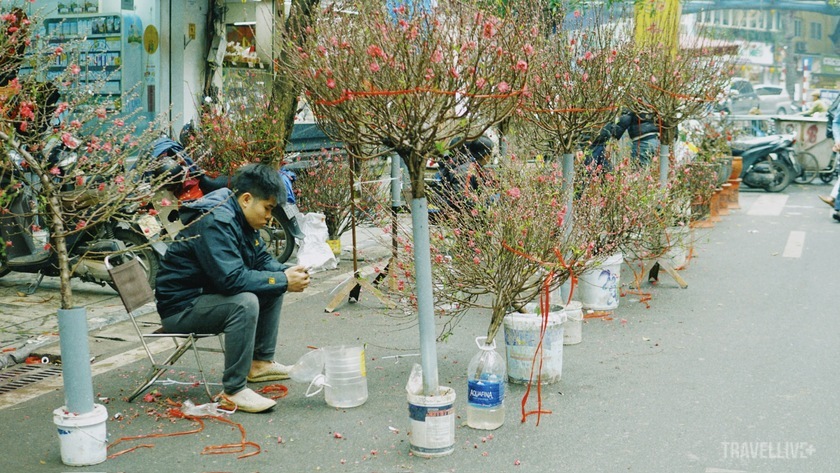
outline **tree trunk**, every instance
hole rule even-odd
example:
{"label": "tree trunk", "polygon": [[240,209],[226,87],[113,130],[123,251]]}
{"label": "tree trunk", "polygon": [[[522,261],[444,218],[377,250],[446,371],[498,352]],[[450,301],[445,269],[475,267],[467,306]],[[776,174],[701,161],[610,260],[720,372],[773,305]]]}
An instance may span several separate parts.
{"label": "tree trunk", "polygon": [[69,255],[65,236],[65,229],[60,206],[61,205],[56,191],[48,193],[48,206],[51,221],[50,225],[51,243],[56,246],[51,250],[57,252],[60,278],[60,307],[63,309],[73,309],[73,300],[71,284],[72,273],[70,268]]}
{"label": "tree trunk", "polygon": [[[270,106],[269,110],[279,110],[283,120],[278,121],[276,132],[283,137],[284,150],[288,144],[293,128],[298,105],[298,101],[301,91],[300,87],[296,87],[286,76],[275,72],[272,83]],[[302,44],[307,28],[311,26],[314,8],[320,3],[316,0],[293,0],[289,18],[285,19],[284,26],[285,30],[292,33],[298,40],[298,44]],[[282,166],[284,156],[279,155],[269,164],[277,168]],[[277,60],[284,61],[282,56]]]}

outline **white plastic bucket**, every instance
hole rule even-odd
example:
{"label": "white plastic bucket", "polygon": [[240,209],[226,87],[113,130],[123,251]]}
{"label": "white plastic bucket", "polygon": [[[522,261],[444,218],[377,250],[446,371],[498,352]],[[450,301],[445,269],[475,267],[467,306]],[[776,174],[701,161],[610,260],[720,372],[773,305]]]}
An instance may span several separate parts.
{"label": "white plastic bucket", "polygon": [[80,466],[95,465],[105,461],[107,454],[107,443],[106,422],[108,418],[107,409],[102,405],[96,404],[91,412],[80,414],[68,413],[64,406],[54,410],[54,422],[56,426],[60,443],[61,462],[69,466]]}
{"label": "white plastic bucket", "polygon": [[688,250],[691,227],[683,226],[681,227],[670,227],[666,228],[666,239],[665,244],[668,245],[668,249],[662,258],[667,262],[675,269],[683,268],[687,262],[688,256]]}
{"label": "white plastic bucket", "polygon": [[564,337],[563,341],[564,345],[572,345],[581,343],[582,339],[582,329],[583,315],[582,304],[578,301],[570,301],[564,308],[567,319],[564,325]]}
{"label": "white plastic bucket", "polygon": [[368,396],[364,349],[360,346],[323,347],[324,361],[324,389],[326,403],[332,407],[341,408],[347,408],[360,406],[367,400]]}
{"label": "white plastic bucket", "polygon": [[[507,375],[510,382],[522,384],[537,383],[537,376],[540,359],[535,359],[535,355],[540,339],[540,333],[542,322],[542,316],[538,314],[509,313],[504,319],[504,330],[506,354]],[[539,380],[540,384],[549,384],[559,381],[562,374],[562,363],[565,313],[561,310],[549,312],[546,331],[542,341],[542,367]],[[532,380],[532,366],[534,367]]]}
{"label": "white plastic bucket", "polygon": [[599,267],[588,270],[581,274],[576,292],[578,300],[582,303],[583,308],[599,311],[612,310],[616,309],[619,305],[620,272],[623,261],[623,255],[619,253],[606,259]]}
{"label": "white plastic bucket", "polygon": [[456,397],[455,391],[448,387],[440,386],[438,395],[429,396],[407,393],[410,424],[410,450],[414,455],[424,457],[437,457],[451,454],[454,450],[455,438],[455,415],[454,404]]}

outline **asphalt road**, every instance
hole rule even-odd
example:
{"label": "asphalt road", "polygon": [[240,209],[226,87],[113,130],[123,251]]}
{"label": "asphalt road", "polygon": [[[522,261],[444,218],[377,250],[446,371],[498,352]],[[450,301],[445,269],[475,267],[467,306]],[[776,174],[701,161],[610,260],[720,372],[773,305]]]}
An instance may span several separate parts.
{"label": "asphalt road", "polygon": [[[624,296],[612,319],[587,319],[581,344],[565,347],[562,380],[542,388],[542,406],[553,413],[519,422],[524,386],[508,385],[506,424],[491,433],[466,427],[466,367],[475,350],[474,337],[483,333],[489,317],[482,313],[469,314],[450,339],[438,346],[440,380],[457,391],[455,449],[451,455],[430,460],[409,455],[408,416],[404,386],[413,362],[419,362],[417,328],[410,315],[387,313],[376,299],[364,293],[360,303],[341,306],[335,314],[323,311],[330,290],[345,277],[339,272],[320,274],[310,294],[288,299],[284,308],[278,354],[281,362],[292,362],[313,346],[365,344],[369,397],[363,406],[340,410],[327,406],[322,395],[306,398],[306,386],[288,382],[289,393],[272,412],[258,415],[235,413],[230,419],[242,423],[248,439],[260,444],[261,454],[240,460],[234,455],[201,455],[206,446],[239,441],[239,431],[228,425],[208,421],[202,433],[121,443],[114,451],[141,443],[150,445],[95,466],[72,469],[61,464],[52,410],[64,404],[60,386],[0,410],[0,471],[217,472],[287,471],[292,472],[633,472],[840,472],[840,438],[837,434],[840,360],[840,312],[835,291],[840,258],[840,224],[830,219],[830,209],[817,199],[829,186],[795,184],[782,194],[742,191],[741,208],[710,229],[698,231],[694,257],[682,274],[690,286],[682,290],[663,273],[658,285],[642,287],[653,295],[648,309],[633,295]],[[163,385],[158,402],[123,402],[145,368],[125,353],[137,344],[108,340],[90,343],[98,351],[93,390],[107,401],[109,442],[128,436],[189,430],[195,425],[166,417],[167,400],[204,402],[202,388]],[[221,359],[204,356],[215,377],[220,377]],[[173,370],[172,379],[189,381],[189,375]],[[532,390],[529,407],[534,409],[536,396]],[[626,267],[621,282],[630,280]]]}

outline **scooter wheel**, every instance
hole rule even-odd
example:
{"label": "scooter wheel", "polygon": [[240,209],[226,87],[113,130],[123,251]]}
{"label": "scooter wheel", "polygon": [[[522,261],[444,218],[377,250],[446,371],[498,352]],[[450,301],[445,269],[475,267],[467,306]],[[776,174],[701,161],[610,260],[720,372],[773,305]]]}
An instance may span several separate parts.
{"label": "scooter wheel", "polygon": [[769,164],[775,175],[773,182],[764,189],[768,192],[780,192],[787,188],[793,180],[794,170],[787,165],[781,162],[770,159]]}
{"label": "scooter wheel", "polygon": [[295,248],[295,239],[292,235],[292,230],[291,223],[287,220],[280,220],[272,218],[270,224],[260,230],[261,236],[266,243],[268,250],[280,263],[284,263],[290,259]]}
{"label": "scooter wheel", "polygon": [[817,159],[814,155],[808,152],[798,152],[793,156],[801,168],[801,172],[798,176],[794,177],[794,182],[801,184],[806,184],[811,182],[816,178],[819,173],[820,169]]}

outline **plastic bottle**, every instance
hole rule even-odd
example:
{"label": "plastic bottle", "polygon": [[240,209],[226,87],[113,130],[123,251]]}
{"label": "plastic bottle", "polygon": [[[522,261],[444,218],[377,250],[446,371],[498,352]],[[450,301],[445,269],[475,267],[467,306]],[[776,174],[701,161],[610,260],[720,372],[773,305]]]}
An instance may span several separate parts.
{"label": "plastic bottle", "polygon": [[490,345],[486,344],[486,337],[476,337],[476,343],[480,350],[472,359],[469,365],[467,374],[468,388],[467,425],[475,429],[492,430],[501,426],[504,422],[505,413],[504,400],[506,377],[506,370],[504,358],[495,351],[496,345],[494,340]]}

